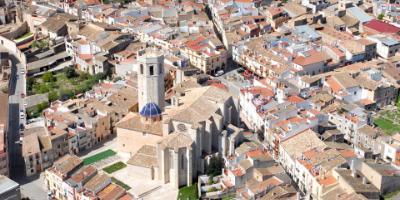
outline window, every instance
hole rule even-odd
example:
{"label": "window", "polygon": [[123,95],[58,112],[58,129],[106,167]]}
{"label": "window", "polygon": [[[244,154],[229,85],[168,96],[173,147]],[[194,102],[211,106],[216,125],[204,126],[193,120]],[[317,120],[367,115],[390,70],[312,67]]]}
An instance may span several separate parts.
{"label": "window", "polygon": [[140,64],[140,74],[143,74],[143,64]]}
{"label": "window", "polygon": [[150,75],[154,75],[154,67],[152,66],[150,66]]}
{"label": "window", "polygon": [[182,153],[181,158],[181,169],[184,169],[184,156]]}

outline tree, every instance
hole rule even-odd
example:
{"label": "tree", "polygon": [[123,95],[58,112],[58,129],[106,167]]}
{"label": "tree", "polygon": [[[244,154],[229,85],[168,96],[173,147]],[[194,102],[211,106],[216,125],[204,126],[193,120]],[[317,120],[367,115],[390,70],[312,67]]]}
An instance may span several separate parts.
{"label": "tree", "polygon": [[75,70],[75,69],[71,67],[67,67],[66,69],[65,67],[65,73],[66,77],[70,79],[78,76],[78,75]]}
{"label": "tree", "polygon": [[53,82],[57,79],[53,76],[52,72],[47,72],[43,74],[42,79],[44,82]]}
{"label": "tree", "polygon": [[52,91],[48,93],[48,98],[50,102],[52,102],[58,100],[60,97],[57,92],[58,91]]}
{"label": "tree", "polygon": [[35,107],[29,108],[27,110],[27,114],[29,119],[34,118],[36,118],[40,116],[43,110],[47,108],[49,104],[47,102],[43,102],[39,104],[38,103]]}
{"label": "tree", "polygon": [[50,88],[45,84],[41,84],[37,86],[36,89],[37,93],[44,94],[42,93],[46,93],[50,91]]}
{"label": "tree", "polygon": [[84,81],[87,80],[91,78],[91,75],[87,73],[80,73],[79,78],[80,81]]}
{"label": "tree", "polygon": [[31,46],[34,48],[37,48],[41,50],[48,47],[49,46],[48,41],[44,40],[35,40],[32,44]]}
{"label": "tree", "polygon": [[381,20],[384,18],[384,14],[382,13],[378,15],[378,19]]}
{"label": "tree", "polygon": [[212,177],[220,175],[222,172],[222,168],[224,167],[224,163],[222,158],[218,156],[216,158],[215,156],[210,159],[210,163],[206,171],[207,174]]}
{"label": "tree", "polygon": [[37,82],[36,81],[33,77],[28,77],[27,80],[27,90],[30,91],[33,89],[33,85]]}
{"label": "tree", "polygon": [[67,90],[69,89],[60,91],[60,96],[62,100],[65,100],[73,98],[75,95],[73,91],[71,90]]}
{"label": "tree", "polygon": [[37,111],[41,112],[48,107],[48,103],[47,102],[43,102],[37,105],[36,106]]}

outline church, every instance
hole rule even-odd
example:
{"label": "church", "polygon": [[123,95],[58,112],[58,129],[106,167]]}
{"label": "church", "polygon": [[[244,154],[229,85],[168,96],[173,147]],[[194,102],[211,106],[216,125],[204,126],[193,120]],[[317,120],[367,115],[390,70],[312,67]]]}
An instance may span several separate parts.
{"label": "church", "polygon": [[174,86],[170,104],[166,104],[165,100],[163,55],[152,53],[146,53],[143,57],[139,58],[140,64],[138,75],[139,113],[130,113],[117,123],[117,151],[129,153],[131,158],[127,163],[148,172],[148,177],[154,180],[160,180],[165,183],[169,183],[176,187],[191,185],[193,180],[199,174],[205,173],[207,157],[216,153],[222,156],[227,156],[232,153],[234,148],[241,136],[242,129],[238,128],[239,122],[239,107],[238,99],[234,98],[227,90],[212,86],[203,87],[192,81],[185,81]]}

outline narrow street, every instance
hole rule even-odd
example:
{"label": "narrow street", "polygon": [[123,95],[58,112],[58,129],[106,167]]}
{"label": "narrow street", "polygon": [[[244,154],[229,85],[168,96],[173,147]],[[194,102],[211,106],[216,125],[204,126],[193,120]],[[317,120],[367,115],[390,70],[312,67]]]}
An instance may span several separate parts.
{"label": "narrow street", "polygon": [[25,112],[24,104],[26,99],[21,97],[22,92],[26,96],[26,78],[25,73],[21,73],[21,71],[26,71],[25,67],[22,65],[14,55],[10,53],[10,58],[12,66],[11,75],[9,86],[9,122],[7,136],[8,148],[10,171],[10,177],[14,180],[20,184],[22,196],[25,197],[27,196],[34,200],[41,200],[45,199],[47,193],[43,186],[43,179],[38,176],[29,178],[25,177],[24,167],[22,155],[22,147],[19,143],[15,143],[20,140],[20,124],[26,125],[26,115],[22,119],[20,116],[20,111]]}
{"label": "narrow street", "polygon": [[8,133],[7,137],[9,154],[10,166],[10,172],[11,176],[15,181],[23,175],[23,170],[22,149],[20,144],[16,143],[20,138],[20,132],[19,134],[20,124],[26,124],[25,117],[22,120],[20,117],[20,111],[24,110],[24,98],[21,98],[21,93],[26,94],[26,90],[25,85],[26,79],[24,74],[21,74],[21,70],[25,70],[16,58],[10,53],[10,57],[12,64],[12,70],[10,82],[9,109],[9,120]]}

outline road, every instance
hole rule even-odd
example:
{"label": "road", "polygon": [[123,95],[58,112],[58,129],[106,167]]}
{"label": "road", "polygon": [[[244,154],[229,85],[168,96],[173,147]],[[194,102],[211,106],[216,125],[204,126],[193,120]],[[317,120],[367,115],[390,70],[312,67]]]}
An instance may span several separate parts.
{"label": "road", "polygon": [[22,196],[27,197],[34,200],[41,200],[46,198],[47,193],[43,186],[44,186],[42,178],[36,177],[29,178],[25,177],[24,166],[24,162],[22,156],[22,146],[16,142],[20,140],[20,124],[26,124],[26,118],[20,119],[20,111],[25,112],[24,104],[26,99],[21,97],[21,93],[26,94],[26,79],[25,74],[22,74],[21,71],[27,71],[24,67],[14,55],[10,51],[10,58],[12,66],[11,73],[9,88],[9,122],[7,135],[8,149],[10,169],[10,177],[14,180],[20,184]]}
{"label": "road", "polygon": [[12,178],[16,180],[23,174],[24,169],[22,155],[22,149],[20,144],[16,144],[20,137],[19,128],[20,130],[20,124],[25,124],[25,118],[23,119],[20,118],[20,111],[24,110],[24,98],[21,98],[21,93],[26,94],[26,80],[25,76],[21,74],[21,70],[24,70],[22,65],[21,65],[16,57],[11,54],[10,56],[12,64],[11,77],[10,81],[9,110],[9,122],[8,135],[7,139],[10,163],[10,173]]}

